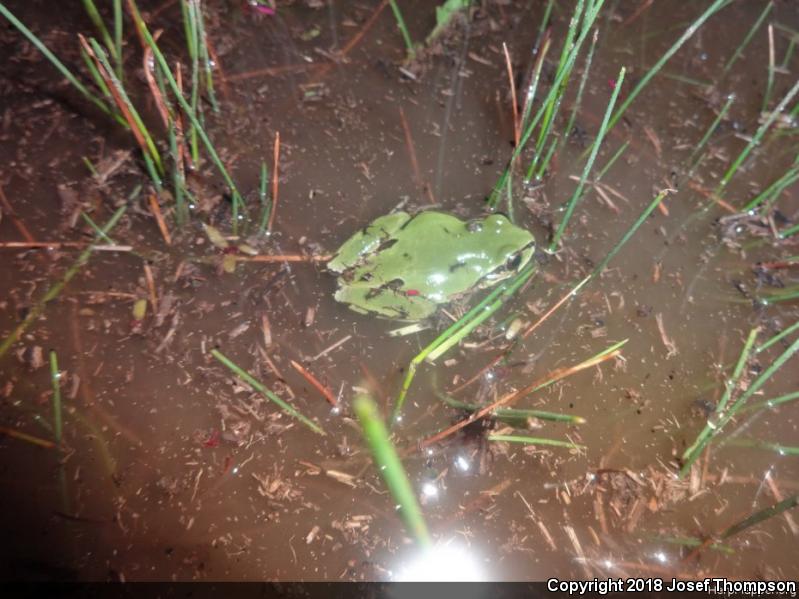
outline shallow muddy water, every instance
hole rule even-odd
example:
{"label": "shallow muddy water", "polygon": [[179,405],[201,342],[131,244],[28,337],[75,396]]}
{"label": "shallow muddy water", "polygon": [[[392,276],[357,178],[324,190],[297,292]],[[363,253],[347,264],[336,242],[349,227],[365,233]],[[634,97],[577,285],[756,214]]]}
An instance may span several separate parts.
{"label": "shallow muddy water", "polygon": [[[149,182],[131,138],[78,96],[5,20],[0,31],[0,185],[14,213],[3,207],[0,242],[23,240],[20,224],[39,242],[86,242],[92,234],[82,219],[69,223],[77,205],[102,224],[139,184],[145,187],[109,237],[134,251],[99,251],[0,361],[0,520],[3,578],[123,580],[335,580],[388,579],[405,568],[416,552],[362,440],[350,403],[357,389],[368,389],[389,414],[410,360],[436,336],[432,328],[400,339],[386,334],[399,325],[352,312],[332,299],[337,281],[319,264],[241,262],[228,274],[200,222],[229,233],[228,200],[210,162],[191,181],[199,202],[190,223],[179,231],[164,204],[174,243],[167,246],[148,207]],[[538,253],[539,271],[527,286],[461,346],[419,369],[394,437],[436,543],[456,545],[469,555],[477,578],[507,580],[636,576],[796,579],[796,525],[789,510],[724,541],[730,551],[693,550],[668,539],[707,539],[799,490],[798,458],[758,447],[714,444],[684,482],[676,480],[677,460],[703,427],[753,325],[763,341],[797,321],[797,302],[752,303],[775,284],[797,285],[796,265],[758,278],[752,267],[799,254],[795,240],[776,241],[768,228],[733,222],[707,195],[757,128],[768,77],[768,23],[773,23],[776,69],[769,111],[798,79],[799,59],[789,50],[790,30],[799,30],[799,5],[780,1],[725,77],[721,71],[763,9],[763,2],[736,1],[709,20],[654,77],[604,142],[594,172],[626,141],[630,146],[604,177],[601,193],[589,185],[556,256]],[[205,2],[209,37],[218,55],[219,116],[206,110],[209,133],[256,217],[261,160],[271,165],[275,132],[281,133],[279,195],[273,236],[247,239],[262,254],[328,254],[369,221],[401,205],[412,212],[432,205],[466,218],[478,218],[513,149],[513,124],[502,42],[507,43],[520,81],[532,66],[531,54],[546,2],[486,2],[414,67],[402,68],[403,43],[386,2],[279,2],[276,15],[255,14],[244,2]],[[622,99],[693,21],[707,4],[662,0],[639,12],[640,3],[607,1],[599,18],[597,49],[575,125],[541,184],[516,189],[513,215],[545,248],[579,177],[622,64],[628,68]],[[599,264],[661,188],[676,188],[608,265],[608,269],[520,343],[502,363],[453,396],[462,401],[484,404],[628,338],[620,356],[525,397],[514,405],[584,417],[583,425],[536,421],[526,434],[578,443],[584,450],[488,442],[489,421],[420,451],[418,442],[464,417],[437,397],[469,379],[508,346],[495,326],[513,316],[529,326]],[[0,333],[4,338],[79,255],[74,248],[23,251],[2,246],[0,253]],[[737,209],[787,170],[797,152],[796,124],[766,137],[725,191],[723,199]],[[93,32],[79,5],[55,14],[43,0],[5,3],[69,64],[79,67],[76,31]],[[726,437],[797,446],[798,406],[788,403],[749,422],[743,415],[725,429]],[[328,431],[318,436],[243,384],[208,354],[214,346]],[[178,4],[142,3],[167,55],[182,56],[185,49]],[[158,139],[166,139],[144,82],[138,39],[130,26],[125,47],[128,83]],[[48,349],[57,351],[64,399],[63,447],[45,449],[9,432],[53,439]],[[573,6],[557,1],[542,85],[548,90]],[[755,402],[798,390],[798,359],[794,355],[754,398]],[[422,39],[435,23],[431,2],[401,2],[412,36]],[[691,178],[685,165],[730,93],[736,98]],[[789,228],[799,220],[799,187],[794,183],[778,198],[778,227]],[[152,271],[157,307],[140,323],[131,322],[133,301],[151,298],[144,265]],[[750,360],[744,379],[750,382],[788,346],[778,344]],[[292,367],[299,361],[339,398],[337,410]],[[585,61],[582,51],[556,129],[562,135]],[[88,174],[82,157],[99,166],[120,162],[101,185]],[[443,312],[431,325],[439,331],[452,321]],[[466,301],[450,307],[450,315],[465,311]]]}

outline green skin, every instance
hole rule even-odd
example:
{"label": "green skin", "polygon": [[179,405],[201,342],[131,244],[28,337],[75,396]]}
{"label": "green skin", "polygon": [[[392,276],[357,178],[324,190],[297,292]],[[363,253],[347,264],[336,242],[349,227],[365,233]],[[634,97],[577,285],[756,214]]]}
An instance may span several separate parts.
{"label": "green skin", "polygon": [[426,211],[412,217],[404,212],[392,213],[378,218],[346,241],[328,264],[328,269],[339,275],[335,299],[348,305],[355,311],[397,320],[416,321],[429,317],[438,307],[476,289],[488,287],[519,272],[532,258],[535,245],[533,234],[510,223],[504,215],[496,214],[467,222],[442,212]]}

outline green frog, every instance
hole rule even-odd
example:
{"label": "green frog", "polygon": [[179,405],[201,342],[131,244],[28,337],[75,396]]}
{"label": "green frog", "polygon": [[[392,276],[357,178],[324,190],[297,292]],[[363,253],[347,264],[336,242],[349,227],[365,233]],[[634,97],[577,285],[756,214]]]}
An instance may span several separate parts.
{"label": "green frog", "polygon": [[344,242],[328,264],[328,269],[338,275],[338,287],[334,298],[358,312],[402,321],[419,321],[432,315],[438,307],[477,289],[489,287],[517,273],[526,266],[534,254],[535,242],[531,233],[512,224],[505,215],[495,214],[465,222],[454,216],[436,211],[425,211],[412,216],[405,212],[395,212],[378,218]]}

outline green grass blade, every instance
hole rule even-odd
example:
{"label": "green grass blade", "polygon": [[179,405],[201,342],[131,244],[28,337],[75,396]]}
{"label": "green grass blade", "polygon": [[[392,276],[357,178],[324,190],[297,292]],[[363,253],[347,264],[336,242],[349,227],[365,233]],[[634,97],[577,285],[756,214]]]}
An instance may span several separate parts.
{"label": "green grass blade", "polygon": [[459,319],[440,334],[410,361],[392,416],[392,422],[398,422],[409,389],[419,365],[423,361],[437,348],[455,335],[464,327],[469,325],[474,319],[479,318],[482,312],[488,309],[513,282],[532,275],[533,269],[528,267],[514,279],[505,282],[497,287]]}
{"label": "green grass blade", "polygon": [[85,9],[90,19],[94,25],[103,41],[108,51],[117,63],[119,58],[116,55],[116,45],[113,40],[110,33],[96,7],[93,0],[83,0],[84,9]]}
{"label": "green grass blade", "polygon": [[529,445],[543,445],[561,447],[578,450],[585,450],[586,446],[567,441],[529,436],[515,435],[488,434],[487,438],[489,441],[519,443]]}
{"label": "green grass blade", "polygon": [[568,224],[575,208],[581,196],[599,149],[608,129],[609,119],[614,107],[624,80],[626,70],[625,67],[621,67],[618,77],[617,82],[608,105],[598,134],[592,145],[591,152],[585,166],[579,182],[567,204],[566,210],[562,220],[554,236],[549,248],[551,252],[556,250]]}
{"label": "green grass blade", "polygon": [[[533,418],[543,420],[561,422],[577,425],[583,424],[587,421],[583,417],[567,414],[531,409],[508,408],[500,407],[492,412],[493,416],[500,420],[521,421],[523,422]],[[480,406],[457,400],[443,393],[439,393],[438,396],[443,402],[452,407],[472,412],[482,408]]]}
{"label": "green grass blade", "polygon": [[[0,13],[18,29],[51,63],[79,92],[102,111],[113,118],[119,119],[105,102],[87,89],[57,57],[47,48],[43,42],[7,9],[4,4],[0,2]],[[126,126],[128,125],[122,119],[121,123]]]}
{"label": "green grass blade", "polygon": [[[557,74],[550,90],[541,107],[527,126],[518,145],[514,150],[508,162],[509,165],[513,165],[520,155],[533,133],[536,127],[543,116],[547,106],[556,99],[561,84],[566,75],[570,71],[577,56],[590,30],[590,26],[595,20],[605,0],[597,0],[587,10],[583,28],[568,57],[567,62]],[[488,204],[491,209],[495,208],[505,187],[507,180],[510,175],[510,166],[503,173],[491,194]]]}
{"label": "green grass blade", "polygon": [[123,23],[122,0],[113,0],[114,37],[115,55],[117,61],[117,66],[118,70],[117,75],[121,81],[123,77],[124,60],[123,55]]}
{"label": "green grass blade", "polygon": [[233,372],[242,380],[251,386],[265,397],[279,406],[284,412],[297,419],[313,431],[321,435],[326,435],[325,431],[317,424],[302,414],[292,406],[283,400],[263,385],[263,384],[233,362],[218,350],[212,349],[210,353],[215,358]]}
{"label": "green grass blade", "polygon": [[611,119],[607,129],[611,130],[633,102],[650,81],[673,55],[679,50],[686,41],[692,37],[708,18],[721,9],[728,3],[728,0],[715,0],[686,30],[683,34],[643,77],[640,80],[619,107]]}
{"label": "green grass blade", "polygon": [[689,472],[691,467],[717,429],[717,422],[723,417],[725,409],[733,393],[737,388],[744,368],[747,363],[759,330],[758,328],[752,328],[745,342],[731,377],[726,381],[724,393],[713,414],[692,445],[687,448],[682,454],[683,465],[678,476],[682,477]]}
{"label": "green grass blade", "polygon": [[799,339],[797,339],[765,370],[761,373],[755,381],[740,396],[720,419],[705,438],[705,441],[700,445],[695,442],[696,447],[684,463],[683,467],[680,472],[680,477],[690,470],[690,467],[699,456],[706,445],[712,441],[738,412],[752,395],[758,391],[784,364],[799,348]]}
{"label": "green grass blade", "polygon": [[389,0],[389,3],[406,47],[408,60],[413,60],[415,56],[415,48],[401,12],[395,0]]}
{"label": "green grass blade", "polygon": [[799,505],[799,495],[794,495],[784,500],[757,512],[740,522],[728,528],[720,535],[720,539],[725,540],[757,524],[782,513]]}
{"label": "green grass blade", "polygon": [[722,121],[726,116],[736,96],[731,94],[715,119],[703,136],[686,162],[690,165],[684,178],[689,179],[701,160],[702,158],[701,154],[706,144],[715,132]]}
{"label": "green grass blade", "polygon": [[750,29],[742,42],[738,47],[725,65],[722,72],[722,77],[726,75],[732,66],[739,58],[766,18],[773,7],[773,2],[769,1],[755,22]]}
{"label": "green grass blade", "polygon": [[104,50],[94,38],[90,38],[88,41],[96,59],[105,72],[104,74],[115,90],[120,100],[124,103],[132,118],[136,127],[144,138],[145,146],[142,151],[149,154],[160,176],[163,176],[164,172],[163,164],[161,160],[160,154],[148,130],[122,84],[116,76]]}
{"label": "green grass blade", "polygon": [[[155,58],[162,70],[178,102],[186,115],[196,129],[212,161],[219,171],[225,182],[231,191],[233,202],[244,208],[243,200],[232,178],[223,164],[213,144],[207,135],[186,99],[183,97],[164,57],[151,35],[139,12],[134,0],[127,0],[131,15],[138,30],[152,51]],[[238,222],[234,220],[232,227],[235,235],[238,228]]]}
{"label": "green grass blade", "polygon": [[58,366],[57,356],[55,351],[51,350],[49,353],[50,373],[51,382],[53,394],[53,425],[55,442],[60,445],[62,438],[62,410],[60,380],[60,372]]}
{"label": "green grass blade", "polygon": [[[79,256],[59,281],[51,286],[44,295],[29,311],[24,319],[0,344],[0,357],[2,357],[28,327],[39,318],[44,311],[48,302],[56,298],[71,280],[88,261],[95,246],[100,240],[99,235]],[[127,206],[123,205],[116,211],[101,230],[105,235],[115,226],[126,210]]]}
{"label": "green grass blade", "polygon": [[441,343],[428,354],[427,361],[433,362],[455,345],[494,313],[509,298],[520,288],[521,288],[534,273],[534,268],[527,268],[513,279],[501,292],[495,300],[478,314],[467,322],[456,332]]}
{"label": "green grass blade", "polygon": [[399,507],[400,514],[409,533],[421,546],[429,546],[431,542],[430,536],[415,494],[406,474],[403,466],[391,442],[385,425],[374,402],[368,395],[363,394],[356,397],[353,402],[353,407],[360,423],[363,435],[369,446],[378,469],[395,502]]}
{"label": "green grass blade", "polygon": [[716,196],[721,193],[742,164],[752,151],[759,143],[761,139],[776,119],[799,91],[799,79],[797,81],[757,130],[753,137],[724,174],[715,191]]}
{"label": "green grass blade", "polygon": [[799,321],[796,322],[779,333],[775,335],[760,345],[755,351],[756,355],[757,354],[767,349],[780,341],[797,330],[799,330]]}

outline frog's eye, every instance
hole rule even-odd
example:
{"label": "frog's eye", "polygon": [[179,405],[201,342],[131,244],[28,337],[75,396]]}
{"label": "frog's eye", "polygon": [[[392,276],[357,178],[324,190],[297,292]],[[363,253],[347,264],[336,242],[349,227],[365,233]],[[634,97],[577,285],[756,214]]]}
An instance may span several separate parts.
{"label": "frog's eye", "polygon": [[515,255],[509,258],[506,264],[506,268],[509,270],[517,270],[521,264],[522,260],[522,253],[516,253]]}

